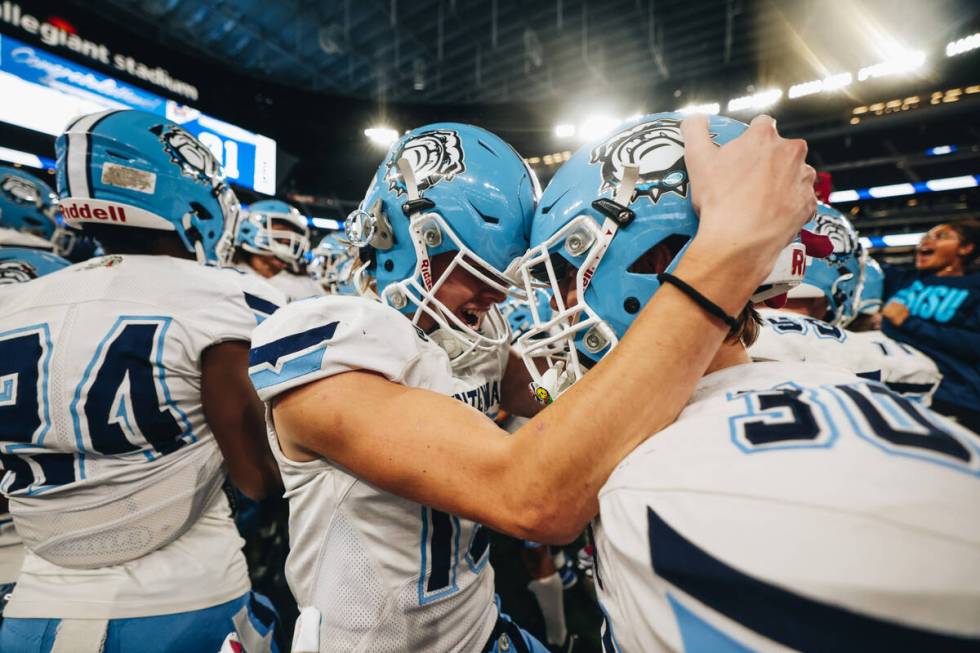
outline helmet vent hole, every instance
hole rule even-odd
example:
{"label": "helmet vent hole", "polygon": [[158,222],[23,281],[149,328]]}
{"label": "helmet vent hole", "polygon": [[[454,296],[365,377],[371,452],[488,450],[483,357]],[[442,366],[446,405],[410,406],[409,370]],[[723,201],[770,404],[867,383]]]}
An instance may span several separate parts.
{"label": "helmet vent hole", "polygon": [[470,205],[473,209],[486,223],[495,225],[500,223],[500,219],[497,217],[491,215],[485,214],[479,210],[476,206],[469,202]]}
{"label": "helmet vent hole", "polygon": [[394,264],[392,260],[390,259],[384,261],[383,268],[384,266],[385,271],[391,272],[394,268]]}
{"label": "helmet vent hole", "polygon": [[674,234],[665,238],[638,257],[628,268],[628,272],[633,274],[656,275],[664,272],[689,240],[689,236]]}
{"label": "helmet vent hole", "polygon": [[624,308],[627,313],[634,314],[638,312],[640,308],[640,304],[639,300],[635,297],[630,296],[625,299],[624,304]]}
{"label": "helmet vent hole", "polygon": [[195,213],[200,219],[209,220],[213,219],[214,216],[201,204],[197,202],[190,202],[191,207]]}
{"label": "helmet vent hole", "polygon": [[493,156],[498,157],[497,152],[490,146],[482,140],[477,140],[478,144],[492,154]]}

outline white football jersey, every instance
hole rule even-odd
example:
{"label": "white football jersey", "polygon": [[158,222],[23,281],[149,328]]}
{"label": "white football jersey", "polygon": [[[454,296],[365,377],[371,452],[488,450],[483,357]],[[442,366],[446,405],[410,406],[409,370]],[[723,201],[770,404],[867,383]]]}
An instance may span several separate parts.
{"label": "white football jersey", "polygon": [[977,650],[980,640],[980,437],[881,385],[826,366],[791,363],[753,363],[724,369],[703,378],[687,406],[672,425],[648,439],[621,462],[600,491],[600,517],[595,527],[598,595],[607,619],[603,634],[606,653],[672,651],[900,650]]}
{"label": "white football jersey", "polygon": [[0,513],[0,585],[15,582],[20,570],[24,554],[23,545],[15,529],[12,516],[8,512]]}
{"label": "white football jersey", "polygon": [[280,293],[285,296],[287,302],[314,297],[322,296],[327,293],[318,282],[305,275],[297,275],[284,271],[268,278],[263,276],[246,262],[243,261],[235,264],[234,268],[246,275],[262,281],[274,287]]}
{"label": "white football jersey", "polygon": [[866,378],[881,381],[897,392],[928,405],[942,377],[934,361],[910,347],[897,343],[878,332],[855,333],[814,318],[787,311],[763,309],[758,312],[763,320],[757,340],[747,351],[754,361],[809,362],[834,366]]}
{"label": "white football jersey", "polygon": [[[224,480],[223,459],[204,415],[201,397],[201,362],[203,350],[224,340],[249,340],[252,328],[285,301],[272,288],[254,283],[234,270],[213,268],[169,256],[103,256],[34,280],[0,289],[0,412],[0,462],[5,471],[0,489],[8,496],[17,529],[28,550],[25,567],[8,614],[20,616],[64,616],[52,598],[48,615],[18,613],[18,595],[40,594],[59,572],[104,598],[107,588],[99,585],[99,572],[127,564],[128,586],[118,588],[115,603],[151,615],[159,606],[139,602],[141,587],[162,580],[139,576],[139,567],[152,568],[152,556],[184,536],[206,512],[224,523],[216,549],[237,556],[236,571],[225,577],[224,559],[209,574],[191,573],[195,565],[175,566],[165,584],[179,589],[166,599],[170,612],[176,600],[196,602],[222,588],[225,601],[240,595],[248,586],[238,536],[220,488]],[[28,563],[39,573],[27,575]]]}
{"label": "white football jersey", "polygon": [[294,274],[286,270],[284,270],[266,280],[286,295],[290,301],[322,296],[327,294],[319,282],[304,274]]}
{"label": "white football jersey", "polygon": [[[301,607],[316,607],[322,616],[319,641],[321,651],[437,651],[441,653],[480,651],[497,620],[487,534],[478,524],[407,500],[372,486],[326,459],[298,463],[283,456],[267,409],[270,442],[280,468],[290,506],[290,552],[285,571],[292,593]],[[373,371],[396,383],[450,395],[491,417],[499,409],[500,381],[507,359],[507,349],[482,357],[466,369],[452,370],[447,353],[397,310],[365,297],[329,296],[290,304],[255,330],[250,358],[250,376],[261,398],[268,402],[287,390],[351,370]],[[350,410],[371,411],[372,397],[365,396],[362,405],[351,405]]]}

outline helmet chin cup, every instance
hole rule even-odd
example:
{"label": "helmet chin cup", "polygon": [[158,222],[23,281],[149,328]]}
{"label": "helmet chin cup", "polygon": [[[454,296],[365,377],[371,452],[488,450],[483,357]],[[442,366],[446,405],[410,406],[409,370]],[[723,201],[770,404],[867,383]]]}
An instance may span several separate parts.
{"label": "helmet chin cup", "polygon": [[531,392],[539,403],[546,406],[555,400],[574,383],[575,378],[566,371],[564,361],[558,361],[533,381],[529,385]]}
{"label": "helmet chin cup", "polygon": [[801,242],[793,242],[786,246],[781,252],[772,270],[765,280],[757,289],[750,299],[751,303],[758,303],[787,292],[801,283],[805,274],[807,263],[806,248]]}

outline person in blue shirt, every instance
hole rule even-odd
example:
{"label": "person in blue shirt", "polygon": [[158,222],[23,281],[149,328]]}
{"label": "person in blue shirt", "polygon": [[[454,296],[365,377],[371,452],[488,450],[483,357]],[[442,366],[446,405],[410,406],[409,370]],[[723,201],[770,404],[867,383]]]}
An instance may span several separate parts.
{"label": "person in blue shirt", "polygon": [[915,271],[885,266],[885,305],[881,312],[883,332],[892,338],[912,345],[933,359],[943,374],[943,380],[936,393],[932,406],[934,410],[952,417],[976,432],[980,432],[980,269],[980,220],[964,220],[959,222],[940,224],[926,233],[916,249]]}

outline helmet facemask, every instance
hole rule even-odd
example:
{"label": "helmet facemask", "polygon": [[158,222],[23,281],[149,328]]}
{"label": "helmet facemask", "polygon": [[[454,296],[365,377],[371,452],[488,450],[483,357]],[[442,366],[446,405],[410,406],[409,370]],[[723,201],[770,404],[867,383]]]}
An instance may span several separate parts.
{"label": "helmet facemask", "polygon": [[332,293],[338,293],[341,287],[352,280],[354,259],[348,248],[335,241],[330,241],[328,235],[313,251],[313,256],[310,268],[315,279],[320,282],[323,287]]}
{"label": "helmet facemask", "polygon": [[[446,350],[455,365],[468,356],[483,352],[497,352],[510,341],[509,326],[495,305],[491,305],[479,323],[468,323],[435,296],[457,268],[461,268],[487,286],[506,295],[523,296],[514,286],[518,258],[505,270],[499,270],[471,250],[456,233],[432,202],[420,196],[414,173],[408,161],[403,157],[396,162],[404,183],[408,200],[403,206],[409,220],[408,231],[415,257],[414,269],[407,278],[387,284],[379,295],[381,300],[398,310],[407,313],[416,327],[423,316],[431,318],[438,327],[431,335]],[[345,224],[345,231],[350,242],[360,248],[390,249],[395,241],[382,202],[377,202],[367,211],[360,209],[350,215]],[[353,274],[354,285],[361,295],[376,294],[366,276],[373,261],[369,260],[355,267]],[[439,276],[434,278],[431,249],[444,253],[453,252],[453,256]]]}
{"label": "helmet facemask", "polygon": [[[500,271],[472,252],[457,236],[441,215],[434,211],[410,216],[409,230],[416,255],[416,265],[413,275],[402,281],[388,284],[380,294],[381,299],[400,311],[413,303],[416,308],[410,319],[416,326],[423,315],[429,316],[440,328],[436,338],[454,361],[477,352],[492,352],[507,344],[510,338],[509,325],[493,304],[478,325],[467,323],[437,297],[438,291],[457,268],[461,268],[484,284],[504,294],[513,295],[513,265],[508,271]],[[455,253],[440,275],[434,278],[429,248],[442,246],[444,237],[449,240]]]}
{"label": "helmet facemask", "polygon": [[[587,299],[587,292],[609,248],[620,229],[629,226],[636,216],[629,207],[639,175],[638,166],[625,166],[613,199],[596,199],[591,206],[606,217],[600,225],[592,215],[581,214],[573,218],[540,244],[531,248],[521,261],[519,270],[523,287],[529,295],[543,282],[553,293],[556,309],[550,318],[543,320],[536,306],[530,305],[533,327],[517,340],[516,347],[532,379],[531,387],[537,399],[544,404],[550,403],[580,379],[590,367],[618,345],[617,331]],[[665,233],[636,259],[625,272],[650,276],[675,269],[693,239],[693,234]],[[784,248],[772,271],[752,297],[751,302],[761,302],[799,283],[804,271],[805,250],[803,244],[794,242]],[[575,267],[575,305],[566,305],[562,284],[567,264]],[[660,247],[664,248],[656,271],[633,268]],[[638,314],[643,303],[635,297],[626,297],[636,306],[624,309],[631,314]],[[539,370],[540,362],[544,362],[545,372]]]}
{"label": "helmet facemask", "polygon": [[[539,401],[548,404],[581,378],[590,365],[581,355],[579,347],[600,357],[616,346],[618,339],[613,330],[586,301],[586,291],[611,238],[605,236],[600,226],[590,216],[580,215],[572,220],[540,245],[529,250],[521,262],[519,272],[522,285],[530,297],[543,283],[553,296],[553,310],[550,317],[545,317],[533,301],[529,306],[532,322],[531,328],[517,340],[516,347],[532,378],[532,388]],[[563,255],[562,250],[573,257],[584,257],[585,263],[576,267],[574,279],[576,294],[575,304],[566,305],[563,283],[573,263]],[[540,362],[544,362],[545,372],[540,371]]]}
{"label": "helmet facemask", "polygon": [[310,243],[308,228],[305,223],[305,219],[297,215],[261,212],[250,215],[247,219],[251,220],[256,226],[255,245],[256,253],[272,255],[287,263],[294,263],[304,256],[309,249]]}

